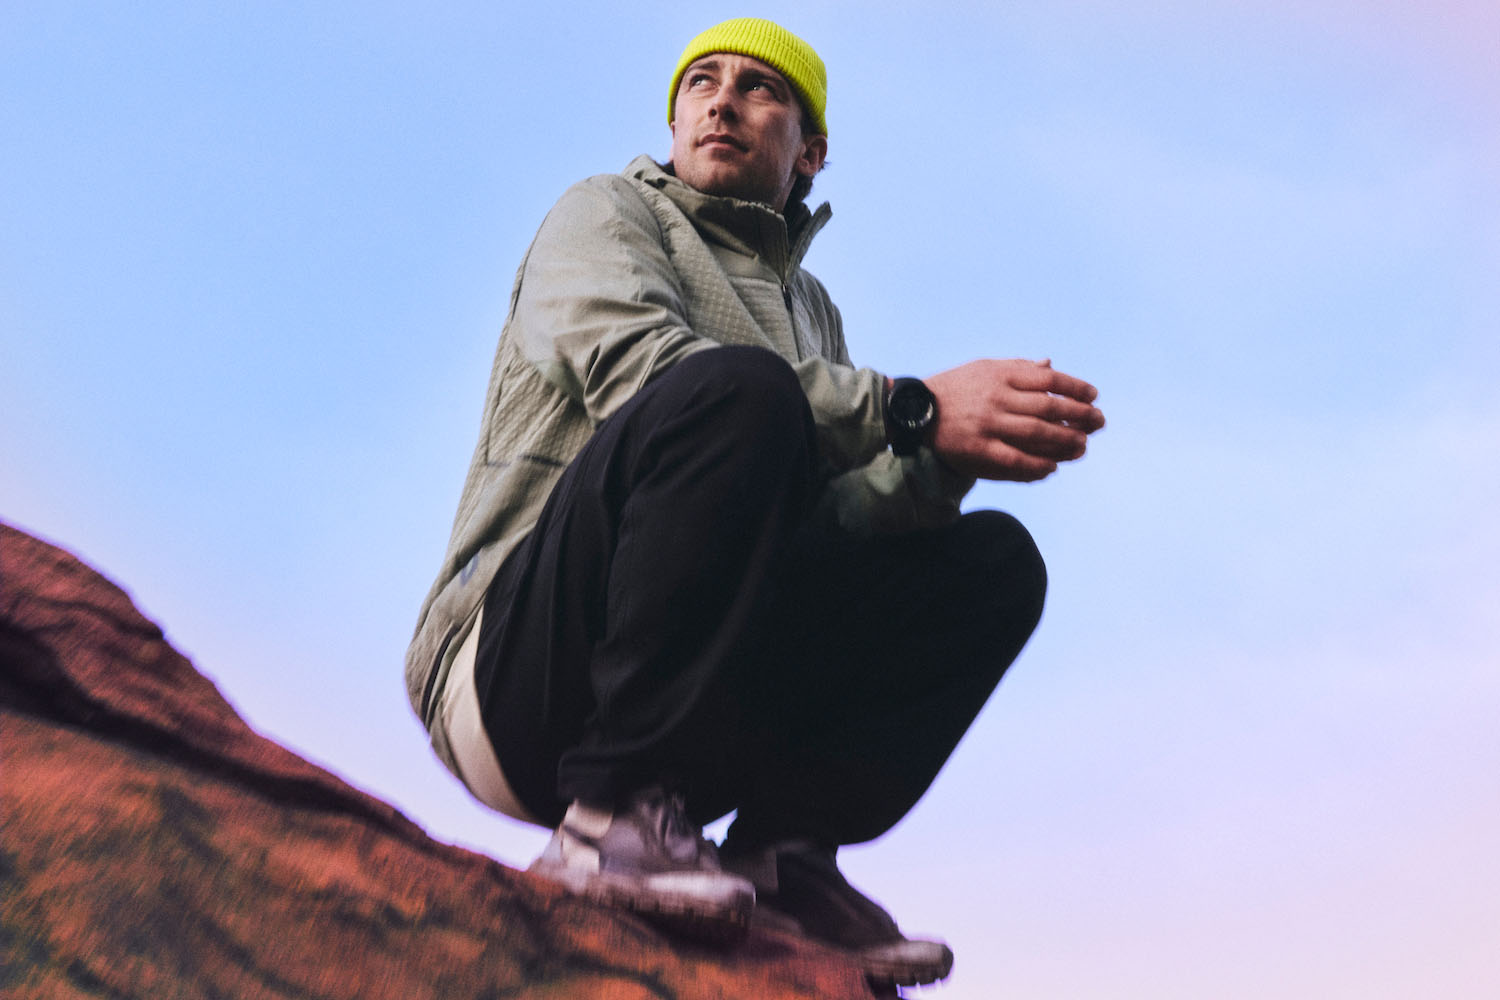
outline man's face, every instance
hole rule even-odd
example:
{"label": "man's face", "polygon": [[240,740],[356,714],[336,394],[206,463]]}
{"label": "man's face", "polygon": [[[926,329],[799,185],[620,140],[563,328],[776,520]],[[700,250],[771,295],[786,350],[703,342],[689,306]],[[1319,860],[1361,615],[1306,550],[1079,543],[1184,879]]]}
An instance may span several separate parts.
{"label": "man's face", "polygon": [[736,54],[712,53],[692,62],[682,76],[676,98],[672,134],[672,161],[677,177],[701,192],[766,203],[781,212],[797,175],[812,176],[821,168],[827,147],[825,136],[802,134],[803,110],[790,84],[775,69],[757,59]]}

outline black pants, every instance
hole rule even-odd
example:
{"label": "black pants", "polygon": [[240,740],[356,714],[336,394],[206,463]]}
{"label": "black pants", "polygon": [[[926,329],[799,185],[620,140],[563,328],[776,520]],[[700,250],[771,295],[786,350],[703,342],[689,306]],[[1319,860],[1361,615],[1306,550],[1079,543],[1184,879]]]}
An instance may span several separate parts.
{"label": "black pants", "polygon": [[1035,627],[1042,607],[1046,570],[1027,531],[1007,514],[980,511],[938,530],[855,539],[810,518],[817,485],[816,432],[805,397],[789,365],[767,350],[727,347],[692,354],[647,385],[600,428],[562,476],[531,535],[508,559],[489,587],[475,675],[482,712],[506,777],[529,811],[554,823],[572,799],[608,804],[655,782],[681,789],[700,823],[738,809],[731,836],[752,845],[794,836],[834,845],[870,840],[892,827],[923,794]]}

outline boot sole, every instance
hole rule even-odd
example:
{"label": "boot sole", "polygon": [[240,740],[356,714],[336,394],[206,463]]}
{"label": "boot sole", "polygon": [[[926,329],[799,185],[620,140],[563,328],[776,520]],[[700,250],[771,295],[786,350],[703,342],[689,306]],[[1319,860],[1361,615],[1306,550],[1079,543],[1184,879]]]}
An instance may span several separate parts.
{"label": "boot sole", "polygon": [[754,892],[731,895],[724,899],[716,900],[685,894],[674,894],[655,891],[641,884],[638,878],[607,872],[590,872],[576,868],[556,867],[536,862],[528,870],[562,886],[572,894],[602,905],[629,911],[671,932],[710,944],[729,945],[743,940],[748,933],[754,908]]}
{"label": "boot sole", "polygon": [[953,961],[952,950],[943,945],[939,954],[927,959],[906,959],[867,954],[859,951],[844,950],[846,954],[864,970],[867,979],[874,983],[902,986],[928,985],[946,979],[951,972]]}

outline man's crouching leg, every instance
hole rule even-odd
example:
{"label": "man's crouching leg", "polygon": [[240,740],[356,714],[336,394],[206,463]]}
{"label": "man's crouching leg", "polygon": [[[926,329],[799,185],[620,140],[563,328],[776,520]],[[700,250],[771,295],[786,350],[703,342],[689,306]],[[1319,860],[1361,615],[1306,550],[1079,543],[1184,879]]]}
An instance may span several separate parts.
{"label": "man's crouching leg", "polygon": [[770,589],[808,504],[815,470],[815,430],[805,397],[790,366],[766,350],[724,347],[692,354],[650,382],[602,425],[560,479],[532,535],[501,569],[486,598],[475,683],[496,753],[521,800],[533,814],[559,826],[534,869],[585,895],[631,908],[706,937],[727,939],[747,927],[755,896],[749,881],[723,872],[699,825],[727,809],[722,800],[743,725],[745,678],[766,623]]}
{"label": "man's crouching leg", "polygon": [[723,851],[725,867],[751,878],[758,890],[758,909],[789,918],[808,935],[849,953],[876,983],[912,985],[946,977],[954,956],[942,941],[906,936],[883,908],[848,883],[835,863],[838,846],[872,840],[890,829],[924,793],[1034,629],[1041,613],[1046,581],[1045,567],[1028,532],[1010,515],[983,510],[938,530],[861,540],[833,535],[812,539],[797,553],[784,636],[788,651],[801,648],[800,676],[772,676],[761,692],[759,707],[775,736],[762,745],[754,790],[742,804]]}

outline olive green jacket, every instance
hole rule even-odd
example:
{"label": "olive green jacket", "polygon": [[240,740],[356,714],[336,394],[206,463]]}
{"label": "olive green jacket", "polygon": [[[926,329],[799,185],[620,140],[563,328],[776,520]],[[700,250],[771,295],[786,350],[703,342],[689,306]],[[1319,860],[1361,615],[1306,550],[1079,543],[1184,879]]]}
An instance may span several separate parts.
{"label": "olive green jacket", "polygon": [[430,731],[439,756],[452,767],[445,734],[434,727],[437,699],[454,654],[471,627],[499,565],[531,529],[559,476],[598,426],[652,377],[688,354],[722,345],[753,345],[770,349],[791,363],[801,380],[817,424],[820,453],[828,480],[821,510],[852,532],[894,531],[951,520],[971,482],[947,473],[925,449],[910,459],[896,459],[885,447],[883,374],[851,366],[838,312],[821,283],[799,265],[810,243],[832,214],[826,204],[812,214],[799,203],[786,218],[764,205],[701,194],[642,155],[621,174],[591,177],[568,190],[547,216],[518,270],[484,405],[481,429],[438,578],[423,605],[405,666],[409,698]]}

